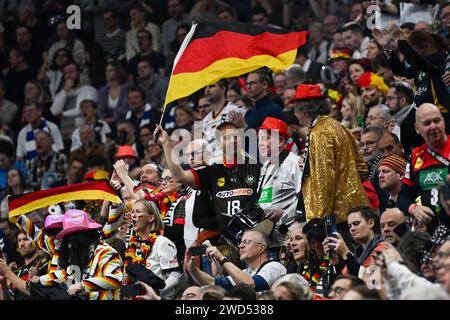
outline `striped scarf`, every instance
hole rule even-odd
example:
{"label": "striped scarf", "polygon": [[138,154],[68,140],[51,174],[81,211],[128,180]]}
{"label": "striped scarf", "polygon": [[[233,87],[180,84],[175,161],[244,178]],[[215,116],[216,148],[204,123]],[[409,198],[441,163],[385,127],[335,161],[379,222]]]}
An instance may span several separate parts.
{"label": "striped scarf", "polygon": [[[151,105],[147,103],[145,106],[144,112],[142,117],[140,120],[139,128],[140,127],[142,127],[150,123],[150,119]],[[126,117],[127,120],[131,119],[132,115],[132,111],[131,110],[127,112]]]}
{"label": "striped scarf", "polygon": [[[35,133],[35,129],[31,128],[31,130],[26,133],[26,156],[27,160],[31,160],[37,157],[38,155],[36,148]],[[49,132],[50,134],[50,129],[48,128],[46,120],[43,118],[41,118],[41,123],[38,129],[44,131]]]}

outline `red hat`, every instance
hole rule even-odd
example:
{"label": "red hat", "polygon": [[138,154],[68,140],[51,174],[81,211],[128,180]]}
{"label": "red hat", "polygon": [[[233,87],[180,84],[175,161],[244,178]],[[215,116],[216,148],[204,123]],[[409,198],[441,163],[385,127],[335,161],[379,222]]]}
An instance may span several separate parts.
{"label": "red hat", "polygon": [[262,129],[269,130],[278,131],[280,136],[284,137],[284,138],[289,140],[290,136],[288,132],[288,125],[283,121],[279,119],[272,117],[266,117],[264,121],[261,126],[261,127],[258,128],[258,130]]}
{"label": "red hat", "polygon": [[116,160],[120,158],[127,157],[137,158],[137,157],[132,147],[128,145],[121,145],[123,146],[119,146],[116,154],[115,157]]}
{"label": "red hat", "polygon": [[321,90],[319,85],[315,84],[299,84],[297,87],[295,95],[291,100],[291,102],[305,100],[324,99],[327,97],[323,95],[322,96]]}
{"label": "red hat", "polygon": [[80,231],[85,231],[90,230],[101,229],[103,226],[93,221],[95,220],[89,219],[85,211],[72,209],[66,212],[63,219],[62,224],[63,230],[57,234],[56,239],[60,240],[67,236]]}

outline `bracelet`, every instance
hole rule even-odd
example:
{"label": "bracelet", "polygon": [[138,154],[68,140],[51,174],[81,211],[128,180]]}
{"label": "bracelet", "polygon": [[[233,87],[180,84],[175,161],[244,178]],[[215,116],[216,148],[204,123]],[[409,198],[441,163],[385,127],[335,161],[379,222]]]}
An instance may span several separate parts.
{"label": "bracelet", "polygon": [[409,214],[412,216],[414,216],[414,212],[417,206],[418,205],[414,203],[410,205],[408,209]]}

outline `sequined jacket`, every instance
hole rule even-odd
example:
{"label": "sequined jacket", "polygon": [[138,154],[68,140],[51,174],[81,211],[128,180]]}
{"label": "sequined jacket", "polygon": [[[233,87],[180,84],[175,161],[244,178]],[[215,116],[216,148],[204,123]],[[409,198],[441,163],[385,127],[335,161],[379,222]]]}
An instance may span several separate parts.
{"label": "sequined jacket", "polygon": [[346,222],[349,211],[355,206],[370,206],[361,182],[367,180],[368,174],[368,169],[351,133],[337,121],[327,116],[320,116],[316,124],[311,130],[309,138],[309,171],[302,190],[304,201],[307,221],[330,214],[335,214],[337,223]]}

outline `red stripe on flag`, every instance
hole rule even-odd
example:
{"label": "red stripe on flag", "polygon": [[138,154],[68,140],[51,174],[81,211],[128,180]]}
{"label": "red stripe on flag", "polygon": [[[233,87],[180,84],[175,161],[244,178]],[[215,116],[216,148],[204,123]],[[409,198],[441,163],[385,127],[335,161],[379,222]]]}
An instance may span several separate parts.
{"label": "red stripe on flag", "polygon": [[41,190],[36,192],[28,193],[14,197],[8,198],[9,211],[11,211],[34,201],[51,196],[67,193],[79,191],[96,190],[103,191],[109,193],[113,195],[117,195],[116,191],[109,185],[108,181],[104,180],[99,180],[97,181],[87,182],[65,186],[53,188],[45,190]]}
{"label": "red stripe on flag", "polygon": [[173,75],[181,73],[189,73],[201,71],[216,61],[232,57],[243,59],[247,59],[253,56],[262,55],[277,56],[283,53],[296,49],[305,44],[308,32],[292,32],[284,34],[276,34],[265,32],[255,36],[251,35],[227,31],[219,31],[214,36],[207,38],[194,39],[186,48],[172,73]]}

